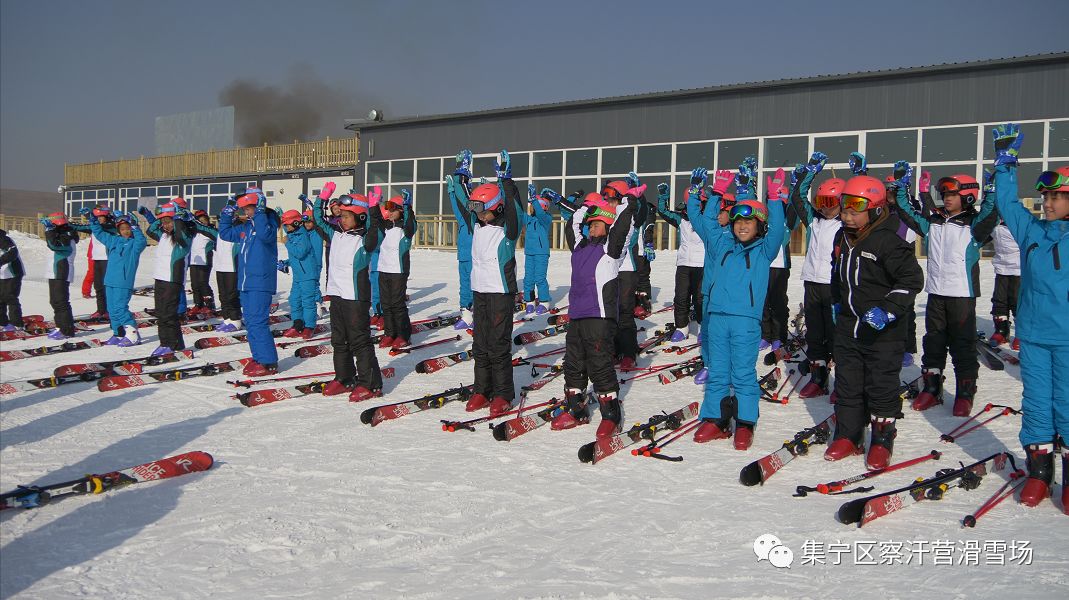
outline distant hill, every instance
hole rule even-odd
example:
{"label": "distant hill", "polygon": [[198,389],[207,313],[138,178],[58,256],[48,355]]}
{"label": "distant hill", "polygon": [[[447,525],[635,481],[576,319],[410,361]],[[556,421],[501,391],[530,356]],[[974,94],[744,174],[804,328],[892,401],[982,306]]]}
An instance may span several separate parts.
{"label": "distant hill", "polygon": [[64,199],[62,195],[56,192],[49,192],[4,188],[0,188],[0,214],[7,216],[21,216],[34,217],[40,213],[45,214],[64,210]]}

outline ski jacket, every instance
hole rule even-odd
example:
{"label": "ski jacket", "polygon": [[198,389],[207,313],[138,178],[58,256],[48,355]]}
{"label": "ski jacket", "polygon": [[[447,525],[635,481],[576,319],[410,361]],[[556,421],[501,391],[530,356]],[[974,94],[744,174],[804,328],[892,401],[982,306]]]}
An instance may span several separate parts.
{"label": "ski jacket", "polygon": [[274,210],[269,208],[258,208],[251,218],[240,224],[234,224],[232,215],[224,212],[219,219],[218,237],[238,245],[236,268],[239,291],[254,291],[275,293],[277,289],[277,231],[280,226],[280,218]]}
{"label": "ski jacket", "polygon": [[321,230],[332,232],[329,248],[329,272],[325,294],[347,300],[370,302],[371,290],[369,271],[371,255],[379,246],[382,236],[379,227],[380,216],[376,205],[369,210],[369,224],[365,232],[358,229],[343,231],[339,225],[332,224],[324,218],[322,202],[316,204],[313,210],[314,221]]}
{"label": "ski jacket", "polygon": [[221,272],[232,273],[236,271],[236,263],[237,253],[239,249],[238,245],[217,237],[215,252],[213,258],[213,267],[216,272]]}
{"label": "ski jacket", "polygon": [[190,253],[190,265],[205,266],[211,267],[213,263],[213,254],[217,245],[218,231],[216,228],[202,225],[198,230],[192,241]]}
{"label": "ski jacket", "polygon": [[52,260],[47,269],[46,278],[54,280],[64,280],[69,283],[73,281],[74,275],[74,259],[76,252],[76,245],[79,239],[78,234],[70,225],[63,225],[45,231],[45,243],[53,253]]}
{"label": "ski jacket", "polygon": [[994,254],[992,261],[994,272],[999,275],[1016,276],[1021,275],[1020,250],[1009,229],[1004,222],[996,226],[992,234],[994,249]]}
{"label": "ski jacket", "polygon": [[377,260],[373,270],[380,272],[409,274],[411,270],[410,259],[410,250],[416,230],[417,224],[411,205],[406,205],[403,210],[401,222],[396,223],[386,219],[381,220],[383,238],[377,253]]}
{"label": "ski jacket", "polygon": [[617,216],[604,238],[592,239],[583,235],[583,223],[589,208],[585,206],[580,208],[566,221],[565,238],[572,253],[571,260],[571,286],[569,292],[569,318],[574,320],[585,318],[606,318],[615,321],[619,319],[619,270],[625,255],[625,246],[633,228],[634,203],[638,200],[626,196],[617,208]]}
{"label": "ski jacket", "polygon": [[184,283],[189,259],[189,253],[193,238],[201,225],[193,221],[187,221],[175,218],[173,221],[174,227],[171,234],[163,232],[161,219],[152,220],[145,235],[149,238],[158,241],[155,252],[154,279],[161,281]]}
{"label": "ski jacket", "polygon": [[447,189],[454,215],[458,223],[457,236],[458,261],[465,262],[472,262],[472,243],[476,221],[466,205],[469,199],[469,192],[465,185],[460,181],[458,176],[455,175],[447,178]]}
{"label": "ski jacket", "polygon": [[812,180],[815,175],[807,172],[798,188],[798,193],[792,195],[791,201],[799,221],[806,226],[806,250],[801,275],[803,281],[825,284],[832,283],[832,254],[835,238],[843,224],[839,217],[828,219],[815,209],[808,198]]}
{"label": "ski jacket", "polygon": [[472,263],[471,288],[473,292],[486,293],[503,293],[513,295],[517,293],[515,252],[516,242],[520,233],[519,216],[520,210],[518,189],[512,179],[500,179],[498,183],[502,188],[504,196],[503,200],[504,206],[503,214],[489,224],[478,222],[472,213],[468,212],[468,216],[474,229],[472,237],[471,258]]}
{"label": "ski jacket", "polygon": [[25,269],[20,257],[17,246],[14,242],[7,234],[5,230],[0,229],[0,279],[13,279],[25,277]]}
{"label": "ski jacket", "polygon": [[139,223],[135,222],[131,224],[132,237],[126,239],[117,233],[111,233],[94,220],[90,220],[89,226],[93,231],[94,240],[99,240],[98,250],[105,247],[110,257],[108,268],[104,278],[104,285],[110,287],[133,289],[141,254],[147,246],[147,240],[141,230]]}
{"label": "ski jacket", "polygon": [[623,262],[620,267],[620,271],[625,272],[634,272],[637,267],[637,258],[643,251],[639,242],[644,227],[650,213],[650,206],[646,199],[645,195],[635,199],[635,204],[633,216],[633,224],[626,245],[626,249]]}
{"label": "ski jacket", "polygon": [[294,231],[286,235],[286,245],[288,257],[283,263],[289,267],[294,283],[306,281],[318,281],[321,267],[320,260],[315,250],[316,244],[322,249],[322,244],[316,232],[307,230],[301,225]]}
{"label": "ski jacket", "polygon": [[537,255],[549,256],[550,252],[550,235],[553,218],[551,213],[547,210],[543,210],[539,201],[535,200],[529,203],[533,208],[534,215],[524,213],[525,229],[524,254],[528,256]]}
{"label": "ski jacket", "polygon": [[[668,205],[669,197],[665,195],[658,195],[657,213],[669,223],[678,229],[680,242],[677,253],[677,266],[698,267],[703,267],[705,259],[705,246],[688,217],[686,209],[679,211],[671,211]],[[706,202],[706,207],[710,206]]]}

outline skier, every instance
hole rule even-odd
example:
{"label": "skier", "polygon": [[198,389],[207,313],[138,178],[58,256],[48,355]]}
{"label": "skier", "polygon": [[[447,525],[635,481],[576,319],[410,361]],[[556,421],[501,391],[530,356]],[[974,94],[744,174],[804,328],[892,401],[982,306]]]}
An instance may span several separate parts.
{"label": "skier", "polygon": [[[700,443],[731,437],[731,418],[736,420],[734,448],[745,451],[752,443],[754,427],[758,419],[760,395],[755,366],[759,349],[761,316],[768,287],[768,268],[780,248],[785,234],[783,203],[787,195],[779,193],[787,175],[780,169],[768,182],[769,196],[767,206],[753,196],[753,174],[751,170],[741,171],[738,180],[737,203],[730,211],[730,235],[725,235],[726,229],[714,224],[712,217],[701,212],[700,193],[707,180],[707,169],[698,167],[692,174],[687,206],[688,216],[706,248],[704,278],[709,284],[708,301],[704,307],[707,317],[704,340],[707,345],[708,373],[700,416],[702,423],[695,432],[694,441]],[[718,171],[715,176],[714,195],[721,197],[732,179],[731,171]],[[729,386],[734,388],[735,396],[729,395]]]}
{"label": "skier", "polygon": [[[108,231],[103,224],[96,220],[89,221],[97,251],[104,250],[110,264],[104,273],[103,282],[107,286],[106,295],[108,303],[106,308],[113,335],[105,344],[128,347],[140,344],[142,340],[136,323],[129,309],[129,305],[140,260],[141,254],[148,244],[135,216],[116,212],[114,216],[115,233]],[[88,215],[89,208],[82,208],[82,215]]]}
{"label": "skier", "polygon": [[[901,417],[902,398],[899,392],[899,375],[908,327],[900,316],[910,315],[916,295],[923,285],[923,274],[911,248],[897,233],[898,221],[889,211],[884,182],[866,175],[851,177],[842,188],[840,199],[842,226],[834,241],[831,291],[833,320],[837,323],[834,338],[836,431],[825,453],[825,460],[834,461],[864,452],[862,440],[866,423],[871,423],[870,445],[865,461],[870,469],[883,468],[889,464],[897,431],[895,421]],[[907,172],[898,183],[900,189],[907,189],[911,172]]]}
{"label": "skier", "polygon": [[[918,188],[920,192],[920,198],[911,194],[907,189],[907,198],[914,210],[927,217],[934,208],[934,203],[931,199],[930,190],[931,173],[923,172],[918,180]],[[906,338],[906,346],[902,364],[903,368],[914,365],[914,356],[917,352],[916,329],[917,321],[915,307],[909,314],[903,317],[909,326]],[[902,218],[896,202],[889,202],[888,206],[891,211],[899,220],[898,234],[911,248],[915,248],[915,243],[921,233],[912,229],[910,220]],[[885,187],[889,198],[897,198],[897,181],[909,166],[905,161],[900,161],[895,164],[894,173],[885,177]]]}
{"label": "skier", "polygon": [[[250,377],[258,377],[278,373],[278,355],[269,326],[270,305],[277,288],[277,230],[280,225],[279,215],[273,210],[267,208],[265,196],[259,188],[250,188],[232,205],[224,206],[219,223],[218,237],[239,244],[236,268],[243,319],[246,327],[252,359],[243,370],[243,374]],[[234,224],[233,214],[238,211],[245,212],[246,220],[240,224]]]}
{"label": "skier", "polygon": [[[491,417],[509,411],[515,395],[511,351],[514,312],[517,289],[515,271],[515,245],[521,231],[519,219],[519,192],[511,176],[511,162],[507,151],[502,150],[496,162],[497,183],[482,184],[473,190],[465,212],[457,214],[468,221],[460,227],[472,229],[471,287],[473,294],[473,316],[477,325],[474,329],[472,350],[475,374],[474,393],[467,403],[466,410],[472,412],[489,406]],[[454,198],[455,204],[462,195],[458,193]]]}
{"label": "skier", "polygon": [[54,313],[55,329],[47,335],[49,339],[63,340],[76,335],[70,300],[69,288],[74,276],[74,258],[79,237],[77,232],[70,225],[66,215],[57,211],[40,220],[45,229],[45,243],[54,255],[48,270],[49,301]]}
{"label": "skier", "polygon": [[313,209],[315,223],[321,230],[331,232],[329,271],[326,292],[332,298],[329,307],[335,376],[322,393],[328,396],[348,393],[350,401],[360,401],[382,396],[382,374],[371,342],[370,327],[370,288],[369,271],[370,255],[380,244],[379,218],[375,216],[381,196],[381,190],[377,185],[367,196],[359,194],[342,195],[338,200],[339,214],[337,225],[331,223],[323,216],[327,199],[321,196]]}
{"label": "skier", "polygon": [[291,287],[288,300],[290,307],[290,315],[294,324],[283,333],[283,337],[308,339],[312,337],[318,320],[317,304],[320,269],[320,260],[315,251],[315,246],[323,247],[318,234],[305,228],[303,215],[295,210],[284,211],[281,217],[281,222],[286,234],[287,259],[278,261],[276,267],[279,271],[292,274]]}
{"label": "skier", "polygon": [[188,312],[207,316],[215,313],[215,301],[212,289],[209,282],[218,235],[218,230],[212,226],[210,218],[204,210],[195,210],[194,217],[203,227],[199,228],[191,244],[189,273],[195,308]]}
{"label": "skier", "polygon": [[[87,253],[87,272],[82,284],[82,292],[83,298],[90,298],[92,289],[96,294],[96,311],[90,315],[90,319],[108,319],[105,278],[108,264],[107,249],[98,236],[93,235],[89,225],[71,224],[72,228],[79,233],[89,234],[90,238]],[[105,204],[101,204],[92,208],[89,213],[83,211],[79,211],[90,223],[94,221],[101,225],[104,231],[114,234],[116,230],[111,209]]]}
{"label": "skier", "polygon": [[617,274],[624,257],[626,243],[631,233],[634,195],[641,196],[642,190],[629,190],[619,206],[613,206],[597,193],[586,194],[584,205],[567,220],[565,234],[571,253],[572,272],[569,299],[569,324],[566,336],[566,350],[564,365],[566,408],[550,423],[553,430],[568,429],[590,422],[585,398],[587,382],[591,382],[603,418],[595,436],[600,439],[619,433],[622,420],[621,402],[618,398],[619,384],[612,362],[612,343],[615,321],[620,312]]}
{"label": "skier", "polygon": [[[223,322],[215,326],[215,331],[225,333],[232,333],[241,329],[241,309],[236,270],[236,257],[239,246],[232,242],[220,238],[216,232],[216,248],[213,258],[213,266],[216,272],[216,279]],[[232,216],[232,222],[239,225],[245,222],[244,212],[234,212]],[[236,202],[236,195],[229,199],[228,204]]]}
{"label": "skier", "polygon": [[999,220],[993,199],[985,199],[978,212],[974,206],[980,195],[980,186],[972,176],[962,174],[940,179],[936,185],[945,206],[927,216],[917,212],[909,202],[907,190],[899,186],[897,193],[897,202],[901,217],[926,238],[928,250],[928,271],[925,288],[928,294],[923,342],[922,371],[925,389],[913,400],[912,409],[922,411],[942,403],[942,383],[948,347],[954,364],[956,379],[956,390],[953,411],[954,416],[970,416],[975,395],[979,364],[977,359],[975,310],[976,298],[979,294],[979,252]]}
{"label": "skier", "polygon": [[153,352],[153,356],[166,355],[185,348],[179,322],[180,297],[185,295],[184,286],[189,253],[192,240],[200,226],[187,211],[173,203],[169,202],[157,207],[155,215],[144,206],[138,209],[150,224],[145,235],[157,241],[154,270],[155,286],[154,291],[159,347]]}
{"label": "skier", "polygon": [[634,314],[637,319],[646,319],[652,312],[652,301],[651,264],[656,258],[654,239],[656,232],[656,226],[657,214],[656,210],[648,210],[646,221],[638,230],[638,237],[641,249],[636,258],[636,296]]}
{"label": "skier", "polygon": [[1018,198],[1017,156],[1023,140],[1019,127],[1012,123],[996,127],[993,134],[996,155],[994,179],[997,208],[1018,246],[1025,249],[1021,258],[1021,283],[1017,321],[1017,338],[1020,342],[1021,376],[1024,387],[1022,402],[1023,415],[1020,440],[1027,454],[1028,477],[1020,493],[1020,502],[1033,508],[1049,495],[1054,473],[1054,455],[1060,447],[1062,480],[1061,499],[1063,512],[1069,515],[1069,379],[1065,378],[1069,370],[1069,279],[1065,273],[1065,257],[1069,257],[1069,165],[1041,173],[1035,187],[1042,194],[1044,219],[1039,219],[1023,206]]}
{"label": "skier", "polygon": [[[646,221],[651,208],[643,194],[637,201],[633,209],[632,230],[627,242],[625,255],[618,274],[620,293],[620,314],[615,337],[615,353],[621,369],[633,368],[638,356],[639,348],[635,318],[637,283],[636,274],[640,232]],[[601,191],[602,196],[613,205],[617,205],[630,190],[647,189],[641,183],[636,173],[631,171],[625,179],[608,182]]]}
{"label": "skier", "polygon": [[[730,209],[736,205],[736,195],[725,190],[719,191],[714,190],[712,186],[707,186],[715,205],[719,206],[715,226],[707,218],[703,223],[711,233],[717,233],[723,235],[731,235],[728,226],[730,222]],[[700,316],[701,322],[701,332],[698,337],[701,344],[699,348],[703,363],[702,368],[695,373],[694,380],[695,385],[705,385],[708,377],[708,369],[709,359],[707,337],[703,334],[708,328],[707,322],[709,313],[703,310]],[[712,285],[711,279],[705,277],[703,268],[701,303],[703,307],[708,306],[708,292]]]}
{"label": "skier", "polygon": [[549,201],[538,194],[534,184],[528,184],[528,202],[524,217],[525,227],[524,254],[525,258],[524,287],[524,298],[527,315],[541,315],[547,313],[552,304],[547,277],[550,253],[550,235],[553,219],[549,206]]}
{"label": "skier", "polygon": [[[704,313],[701,292],[705,259],[705,246],[688,218],[685,205],[675,212],[669,208],[670,192],[669,184],[659,184],[658,189],[657,213],[668,223],[677,228],[680,242],[678,246],[675,276],[674,313],[674,323],[675,329],[670,340],[677,343],[689,338],[691,333],[697,335],[697,331],[690,331],[691,311],[693,306],[694,324],[697,328]],[[703,188],[700,192],[700,208],[703,213],[706,209],[708,196]]]}
{"label": "skier", "polygon": [[472,311],[474,301],[471,288],[472,260],[472,240],[475,220],[468,209],[468,203],[472,188],[472,151],[466,149],[457,154],[457,166],[453,175],[447,177],[447,189],[454,215],[458,223],[456,237],[459,285],[460,319],[453,327],[458,330],[474,328],[474,321]]}
{"label": "skier", "polygon": [[[787,291],[791,264],[789,244],[792,232],[799,223],[799,218],[794,207],[794,203],[789,201],[785,206],[784,223],[786,231],[782,239],[780,250],[771,264],[768,279],[768,288],[762,318],[762,340],[759,344],[761,349],[769,349],[774,355],[786,358],[786,351],[781,349],[788,340],[788,323],[790,316]],[[789,197],[789,190],[785,181],[779,193]],[[757,165],[756,158],[750,157],[751,167],[755,169]],[[797,188],[792,181],[792,188]]]}
{"label": "skier", "polygon": [[23,327],[22,311],[19,299],[21,288],[22,280],[25,275],[25,269],[20,257],[17,246],[4,229],[0,229],[0,331],[9,332],[17,331]]}
{"label": "skier", "polygon": [[[991,301],[992,305],[991,312],[994,324],[994,332],[990,339],[992,346],[1008,344],[1015,350],[1019,350],[1019,341],[1015,338],[1011,339],[1010,329],[1011,323],[1010,319],[1011,313],[1016,320],[1021,277],[1020,250],[1011,233],[1004,219],[1000,218],[999,224],[992,233],[994,252],[991,262],[995,273],[995,279]],[[987,183],[984,189],[984,194],[994,193],[994,183]],[[989,179],[992,173],[985,171],[985,178]]]}
{"label": "skier", "polygon": [[412,208],[410,190],[402,189],[400,194],[379,205],[382,240],[377,253],[384,334],[379,347],[399,349],[409,344],[411,333],[411,322],[406,300],[408,278],[411,271],[410,250],[417,223]]}

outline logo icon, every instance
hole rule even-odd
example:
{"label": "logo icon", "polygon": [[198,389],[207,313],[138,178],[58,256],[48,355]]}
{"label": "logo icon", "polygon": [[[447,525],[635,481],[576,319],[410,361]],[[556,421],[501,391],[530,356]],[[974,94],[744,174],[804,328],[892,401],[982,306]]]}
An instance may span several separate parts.
{"label": "logo icon", "polygon": [[753,548],[759,562],[767,559],[771,564],[777,568],[789,568],[793,562],[793,551],[784,545],[778,537],[772,534],[765,534],[760,536],[754,541]]}

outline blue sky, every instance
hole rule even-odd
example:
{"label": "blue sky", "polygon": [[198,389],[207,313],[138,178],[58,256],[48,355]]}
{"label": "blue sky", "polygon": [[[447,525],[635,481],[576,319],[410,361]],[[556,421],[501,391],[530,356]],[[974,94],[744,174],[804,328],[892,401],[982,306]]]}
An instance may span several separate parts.
{"label": "blue sky", "polygon": [[594,2],[579,0],[501,1],[273,1],[95,2],[11,0],[0,3],[0,187],[53,190],[62,182],[62,164],[153,154],[154,117],[220,106],[220,91],[237,79],[334,98],[320,135],[345,135],[340,118],[363,116],[370,106],[382,107],[388,117],[442,113],[743,82],[997,58],[1068,50],[1064,1],[901,1],[893,3],[752,1],[743,3],[681,0]]}

